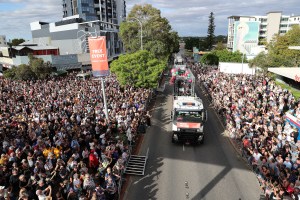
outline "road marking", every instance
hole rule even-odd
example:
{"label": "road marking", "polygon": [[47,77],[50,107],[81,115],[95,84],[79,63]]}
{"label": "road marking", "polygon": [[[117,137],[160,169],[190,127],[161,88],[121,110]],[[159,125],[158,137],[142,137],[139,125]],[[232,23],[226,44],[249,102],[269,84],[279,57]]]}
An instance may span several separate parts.
{"label": "road marking", "polygon": [[183,151],[185,151],[185,148],[183,143]]}

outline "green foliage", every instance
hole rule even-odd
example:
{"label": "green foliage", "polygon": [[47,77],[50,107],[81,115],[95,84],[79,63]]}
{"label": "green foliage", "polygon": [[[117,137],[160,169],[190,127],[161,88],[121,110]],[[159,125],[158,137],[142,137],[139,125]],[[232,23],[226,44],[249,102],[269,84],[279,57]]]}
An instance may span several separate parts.
{"label": "green foliage", "polygon": [[227,43],[227,39],[228,39],[226,35],[219,35],[215,37],[215,43],[222,42],[223,43]]}
{"label": "green foliage", "polygon": [[215,38],[214,32],[215,30],[214,18],[214,14],[212,11],[209,16],[209,23],[208,28],[206,42],[207,40],[207,46],[208,50],[211,50],[213,46]]}
{"label": "green foliage", "polygon": [[149,51],[145,50],[141,50],[134,53],[122,55],[116,60],[112,62],[111,67],[110,65],[111,72],[115,73],[120,84],[124,86],[125,85],[132,85],[136,87],[153,88],[157,87],[157,83],[160,75],[164,70],[166,65],[161,61],[155,58]]}
{"label": "green foliage", "polygon": [[17,68],[18,67],[14,66],[10,69],[6,70],[3,72],[3,76],[8,79],[14,79],[16,75]]}
{"label": "green foliage", "polygon": [[152,52],[156,58],[167,60],[171,54],[179,51],[179,37],[177,32],[172,31],[171,27],[168,20],[161,16],[160,10],[153,7],[149,4],[145,4],[143,5],[135,5],[132,9],[128,16],[126,21],[122,22],[120,26],[120,36],[123,42],[126,51],[131,53],[139,51],[141,46],[141,41],[140,37],[141,33],[141,27],[139,21],[142,23],[143,33],[143,49]]}
{"label": "green foliage", "polygon": [[193,47],[197,47],[198,49],[199,45],[200,39],[196,37],[188,37],[190,38],[186,38],[184,39],[185,45],[185,49],[189,50],[193,50]]}
{"label": "green foliage", "polygon": [[23,64],[22,64],[18,66],[16,71],[15,78],[15,79],[20,80],[33,80],[37,78],[35,73],[32,70],[29,65]]}
{"label": "green foliage", "polygon": [[300,51],[298,50],[289,49],[288,47],[291,46],[300,46],[300,27],[298,26],[294,26],[284,35],[276,35],[272,41],[268,44],[268,51],[269,63],[271,67],[298,67],[300,63]]}
{"label": "green foliage", "polygon": [[224,46],[222,41],[219,41],[216,45],[215,50],[223,50],[227,48]]}
{"label": "green foliage", "polygon": [[[206,51],[208,50],[208,46],[207,39],[206,37],[182,37],[185,43],[185,47],[187,50],[191,50],[194,48],[192,47],[196,47],[200,50],[198,51]],[[227,43],[227,36],[221,35],[219,35],[214,38],[213,45],[216,44],[218,45],[219,41],[221,43]]]}
{"label": "green foliage", "polygon": [[250,60],[249,61],[249,66],[252,67],[257,67],[261,68],[264,72],[266,72],[270,62],[268,56],[268,55],[263,52],[259,53],[254,59]]}
{"label": "green foliage", "polygon": [[260,38],[259,41],[258,45],[267,45],[267,39],[265,38]]}
{"label": "green foliage", "polygon": [[43,79],[47,78],[47,76],[51,74],[52,70],[52,67],[50,63],[44,63],[44,60],[40,58],[36,58],[32,57],[29,64],[31,69],[34,73],[38,79]]}
{"label": "green foliage", "polygon": [[20,39],[16,38],[14,39],[12,39],[11,44],[9,41],[8,44],[10,47],[13,46],[17,46],[22,43],[26,41],[25,40],[21,38]]}
{"label": "green foliage", "polygon": [[46,78],[51,74],[52,70],[52,66],[49,62],[45,63],[44,63],[43,59],[39,58],[36,58],[31,55],[29,55],[29,65],[22,64],[17,67],[11,67],[13,68],[7,70],[4,72],[4,76],[5,78],[21,80],[25,80],[44,79]]}
{"label": "green foliage", "polygon": [[203,64],[210,65],[219,65],[219,59],[217,55],[216,57],[216,55],[212,53],[207,53],[209,54],[204,54],[201,58],[200,62]]}
{"label": "green foliage", "polygon": [[211,53],[215,54],[219,59],[219,62],[235,62],[242,63],[242,62],[246,63],[247,61],[247,59],[245,55],[244,56],[244,60],[243,58],[243,54],[238,51],[234,52],[229,51],[226,49],[222,49],[224,50],[216,50]]}
{"label": "green foliage", "polygon": [[[267,72],[267,68],[270,67],[299,67],[300,63],[300,51],[298,50],[289,49],[289,46],[300,46],[300,27],[298,26],[294,26],[284,35],[278,35],[274,36],[273,40],[268,44],[267,43],[268,52],[267,54],[263,53],[263,52],[259,54],[253,59],[249,61],[250,66],[253,67],[257,67],[261,68],[264,72]],[[262,43],[266,41],[261,41],[261,43]]]}

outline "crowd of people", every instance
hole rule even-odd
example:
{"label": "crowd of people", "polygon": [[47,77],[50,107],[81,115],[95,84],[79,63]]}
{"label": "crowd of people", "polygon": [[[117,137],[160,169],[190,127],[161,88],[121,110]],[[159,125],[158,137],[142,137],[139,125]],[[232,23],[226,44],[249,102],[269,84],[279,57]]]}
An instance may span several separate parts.
{"label": "crowd of people", "polygon": [[262,188],[268,199],[284,199],[282,198],[300,199],[300,142],[298,139],[298,130],[289,124],[284,117],[287,112],[296,117],[300,118],[300,101],[295,99],[289,91],[276,85],[275,82],[266,76],[260,75],[224,74],[215,69],[207,68],[199,68],[193,67],[197,77],[209,95],[211,100],[211,105],[224,119],[229,136],[237,141],[240,141],[242,153],[247,159],[249,164],[257,175]]}
{"label": "crowd of people", "polygon": [[146,112],[146,106],[150,93],[150,89],[138,89],[131,86],[121,87],[114,76],[105,77],[105,88],[108,112],[108,116],[105,116],[101,84],[97,81],[91,79],[85,80],[78,80],[74,72],[65,77],[59,77],[33,81],[19,81],[4,79],[0,79],[0,139],[1,143],[0,154],[0,199],[22,200],[29,199],[55,199],[59,200],[82,199],[108,200],[117,198],[117,190],[129,153],[129,145],[135,142],[135,137],[143,125],[149,121],[150,114]]}

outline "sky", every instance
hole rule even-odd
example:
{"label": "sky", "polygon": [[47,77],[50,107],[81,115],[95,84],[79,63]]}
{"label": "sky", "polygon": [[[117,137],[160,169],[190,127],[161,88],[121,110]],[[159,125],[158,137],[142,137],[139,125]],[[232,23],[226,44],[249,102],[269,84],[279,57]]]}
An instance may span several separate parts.
{"label": "sky", "polygon": [[[215,17],[215,35],[227,35],[227,31],[228,17],[232,15],[266,15],[267,12],[274,11],[281,11],[285,15],[300,15],[300,4],[299,0],[242,0],[126,0],[127,10],[127,14],[135,4],[142,4],[146,3],[150,4],[154,7],[160,9],[162,16],[168,19],[173,29],[178,32],[180,36],[207,36],[208,18],[210,12],[213,12]],[[62,0],[0,0],[0,35],[6,35],[7,39],[19,38],[23,38],[27,40],[31,38],[30,23],[36,21],[54,22],[62,19]]]}

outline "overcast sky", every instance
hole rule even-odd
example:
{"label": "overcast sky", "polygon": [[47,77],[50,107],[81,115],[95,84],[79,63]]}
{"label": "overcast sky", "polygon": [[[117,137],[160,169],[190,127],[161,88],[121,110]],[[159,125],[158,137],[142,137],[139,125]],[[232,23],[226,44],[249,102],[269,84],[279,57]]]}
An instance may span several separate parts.
{"label": "overcast sky", "polygon": [[[161,10],[162,16],[166,17],[170,22],[174,30],[178,32],[180,36],[205,36],[207,32],[208,20],[209,13],[212,12],[215,14],[215,26],[216,24],[215,34],[227,35],[227,17],[233,15],[264,15],[270,11],[281,11],[286,15],[292,15],[290,14],[300,15],[300,0],[244,0],[127,0],[127,14],[134,4],[139,4],[148,3]],[[62,19],[62,0],[0,0],[0,35],[5,35],[9,38],[20,38],[31,39],[30,22],[37,21],[55,22]]]}

